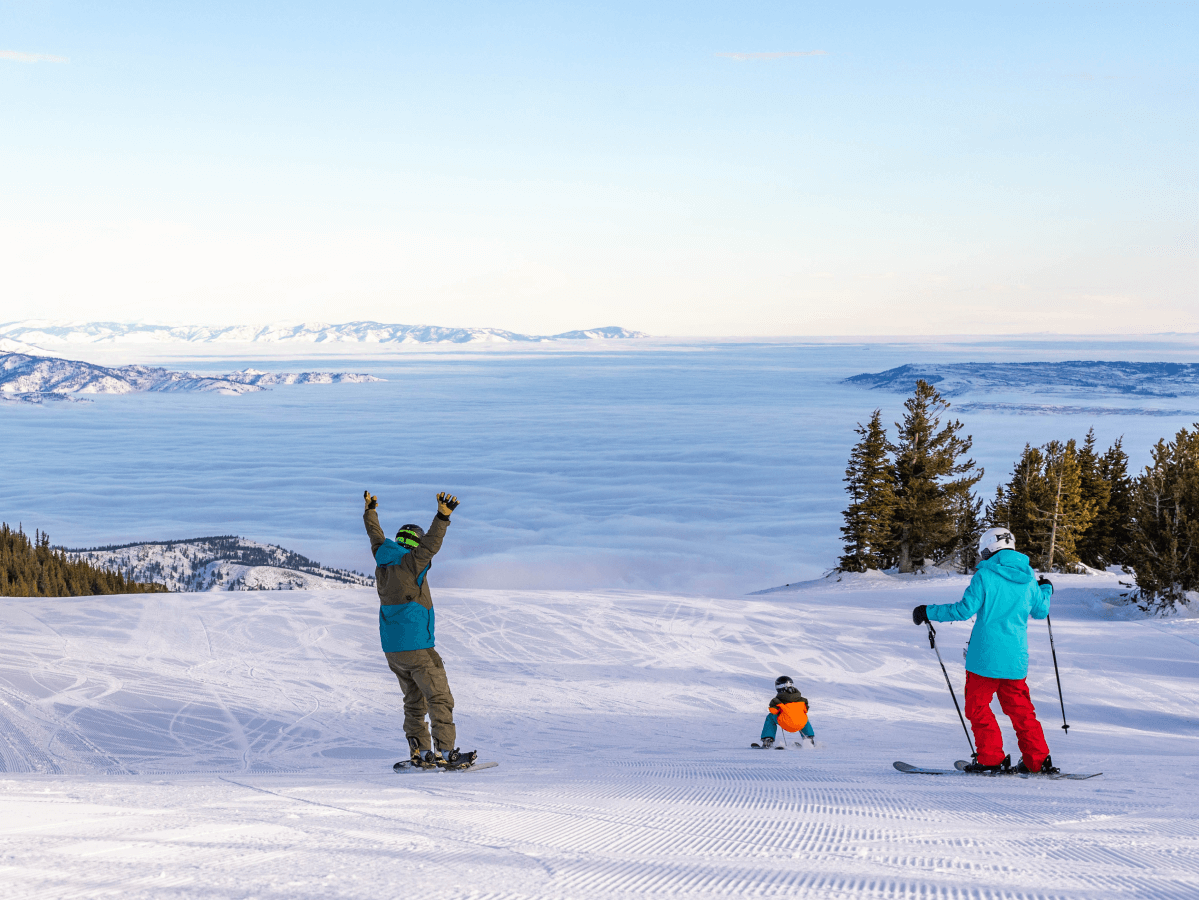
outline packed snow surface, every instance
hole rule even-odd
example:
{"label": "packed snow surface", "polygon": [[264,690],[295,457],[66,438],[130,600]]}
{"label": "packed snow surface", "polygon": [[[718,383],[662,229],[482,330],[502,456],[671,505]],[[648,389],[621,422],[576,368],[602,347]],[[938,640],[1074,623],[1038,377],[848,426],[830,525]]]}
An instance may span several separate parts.
{"label": "packed snow surface", "polygon": [[97,567],[118,571],[135,581],[160,583],[173,591],[240,590],[316,590],[348,585],[373,586],[374,580],[358,572],[329,568],[285,548],[233,536],[217,536],[157,543],[136,543],[112,547],[65,550],[69,558],[85,560]]}
{"label": "packed snow surface", "polygon": [[[393,774],[390,763],[405,755],[399,690],[378,649],[376,596],[371,589],[5,600],[0,609],[0,756],[0,895],[18,897],[226,898],[389,897],[561,898],[692,897],[941,898],[1092,900],[1197,897],[1197,620],[1132,620],[1111,602],[1120,586],[1102,576],[1059,576],[1051,615],[1071,732],[1063,734],[1045,626],[1032,621],[1030,686],[1056,762],[1067,771],[1105,773],[1084,782],[900,775],[893,760],[944,768],[969,752],[934,654],[909,617],[912,605],[957,600],[966,577],[897,578],[874,574],[797,586],[765,597],[726,599],[639,592],[435,590],[439,643],[457,701],[458,743],[501,765],[478,773]],[[817,750],[754,751],[774,679],[786,672],[811,700]],[[970,625],[939,625],[940,648],[962,700],[962,647]],[[1017,751],[1002,717],[1007,749]]]}
{"label": "packed snow surface", "polygon": [[221,326],[175,326],[102,322],[66,322],[41,320],[0,323],[0,335],[18,341],[45,344],[80,343],[250,343],[298,342],[303,343],[395,343],[410,344],[433,343],[520,343],[574,340],[625,339],[645,337],[642,333],[615,326],[577,330],[551,335],[530,335],[493,328],[457,328],[440,326],[390,324],[368,321],[333,324],[310,322],[296,324]]}
{"label": "packed snow surface", "polygon": [[269,373],[249,368],[224,375],[210,376],[139,365],[107,367],[80,361],[28,355],[24,353],[0,353],[0,395],[15,399],[41,400],[45,395],[96,394],[124,394],[140,392],[207,392],[234,395],[266,390],[269,385],[355,383],[381,381],[377,377],[364,374],[316,372],[294,373]]}

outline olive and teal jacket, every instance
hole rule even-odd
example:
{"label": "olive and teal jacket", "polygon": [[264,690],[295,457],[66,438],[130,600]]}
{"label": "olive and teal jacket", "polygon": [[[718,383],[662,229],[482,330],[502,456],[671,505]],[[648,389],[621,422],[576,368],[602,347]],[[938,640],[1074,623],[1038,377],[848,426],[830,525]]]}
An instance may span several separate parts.
{"label": "olive and teal jacket", "polygon": [[376,563],[375,580],[380,601],[379,628],[382,649],[388,653],[433,648],[435,644],[435,616],[427,577],[433,556],[439,551],[450,519],[438,513],[418,547],[411,550],[384,536],[375,509],[364,512],[364,522]]}
{"label": "olive and teal jacket", "polygon": [[962,600],[953,604],[926,606],[927,619],[935,622],[958,621],[975,617],[965,663],[966,670],[985,677],[1018,680],[1026,678],[1028,671],[1027,623],[1029,618],[1044,619],[1048,616],[1050,598],[1054,589],[1048,584],[1040,586],[1027,556],[1014,550],[1005,549],[980,562]]}

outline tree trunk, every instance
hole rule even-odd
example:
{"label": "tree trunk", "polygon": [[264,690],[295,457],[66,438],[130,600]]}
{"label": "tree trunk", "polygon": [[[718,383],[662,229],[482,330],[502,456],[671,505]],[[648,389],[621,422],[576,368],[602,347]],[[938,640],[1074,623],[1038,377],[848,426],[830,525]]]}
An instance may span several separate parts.
{"label": "tree trunk", "polygon": [[1053,563],[1056,539],[1057,524],[1058,524],[1062,490],[1062,475],[1060,474],[1057,479],[1056,486],[1056,498],[1053,513],[1051,517],[1051,529],[1049,545],[1047,556],[1044,564],[1043,571],[1049,573],[1053,571]]}
{"label": "tree trunk", "polygon": [[900,541],[899,566],[900,573],[912,573],[913,567],[910,545],[907,540]]}

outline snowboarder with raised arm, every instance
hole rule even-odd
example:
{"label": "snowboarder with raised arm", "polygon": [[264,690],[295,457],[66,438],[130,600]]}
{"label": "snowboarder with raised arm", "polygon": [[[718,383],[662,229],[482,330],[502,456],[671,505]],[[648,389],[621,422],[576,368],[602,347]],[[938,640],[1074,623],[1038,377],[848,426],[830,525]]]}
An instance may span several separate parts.
{"label": "snowboarder with raised arm", "polygon": [[1007,528],[991,528],[981,536],[978,547],[981,560],[962,600],[954,604],[917,606],[912,613],[913,623],[960,621],[976,616],[966,656],[965,714],[971,723],[976,745],[976,759],[965,767],[965,771],[982,772],[1007,771],[1012,759],[1004,753],[1002,735],[991,707],[992,697],[998,694],[1002,711],[1009,717],[1016,732],[1022,757],[1016,772],[1057,774],[1026,684],[1028,665],[1027,623],[1029,618],[1046,619],[1053,587],[1048,579],[1036,576],[1027,556],[1016,551],[1014,537]]}
{"label": "snowboarder with raised arm", "polygon": [[780,676],[775,682],[776,695],[770,703],[768,714],[764,722],[761,737],[761,744],[752,744],[753,747],[767,749],[773,747],[779,728],[783,729],[785,733],[799,733],[815,746],[815,734],[808,716],[809,703],[795,686],[791,678],[787,676]]}
{"label": "snowboarder with raised arm", "polygon": [[[439,551],[452,513],[458,504],[457,498],[446,493],[437,494],[437,513],[427,533],[416,524],[407,524],[399,529],[394,540],[386,538],[378,521],[376,497],[364,490],[364,522],[377,566],[375,572],[377,592],[380,598],[379,633],[388,666],[397,677],[404,696],[404,729],[410,749],[410,765],[422,768],[467,768],[475,762],[476,752],[460,752],[456,747],[456,731],[453,719],[454,703],[442,659],[435,648],[435,615],[427,577],[433,556]],[[436,750],[431,748],[430,731],[424,720],[428,712]]]}

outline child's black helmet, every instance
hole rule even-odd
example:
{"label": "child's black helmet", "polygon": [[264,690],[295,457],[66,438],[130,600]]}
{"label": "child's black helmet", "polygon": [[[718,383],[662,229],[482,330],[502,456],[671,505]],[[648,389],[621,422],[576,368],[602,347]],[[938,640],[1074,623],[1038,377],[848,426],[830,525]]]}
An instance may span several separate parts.
{"label": "child's black helmet", "polygon": [[414,549],[419,546],[421,539],[425,537],[425,532],[420,526],[413,524],[406,524],[400,528],[396,534],[395,541],[403,547],[410,549]]}
{"label": "child's black helmet", "polygon": [[780,676],[775,681],[775,687],[777,691],[780,690],[794,687],[792,679],[787,676]]}

